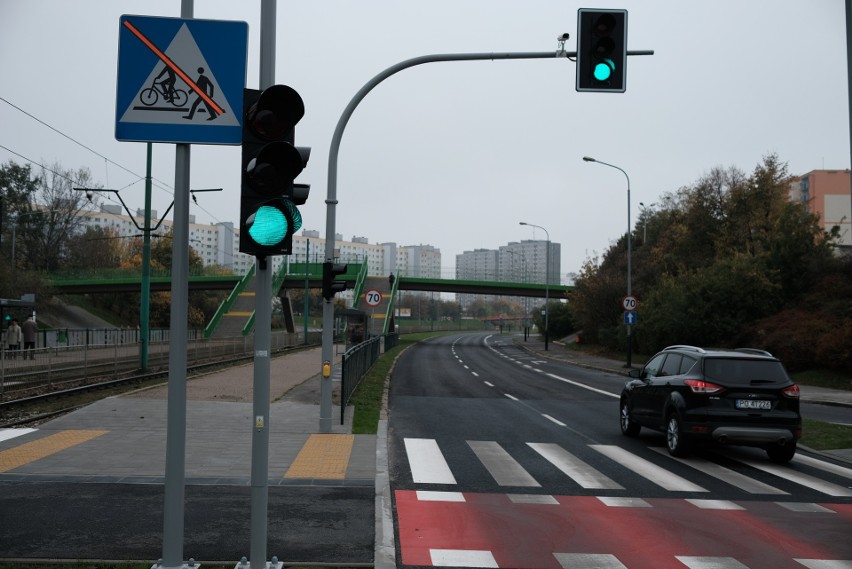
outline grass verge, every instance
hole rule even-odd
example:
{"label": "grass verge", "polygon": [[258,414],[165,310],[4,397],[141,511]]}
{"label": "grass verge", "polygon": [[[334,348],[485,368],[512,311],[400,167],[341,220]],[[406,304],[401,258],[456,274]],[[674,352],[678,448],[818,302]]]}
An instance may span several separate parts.
{"label": "grass verge", "polygon": [[376,434],[381,413],[382,402],[386,379],[390,372],[399,353],[409,346],[428,338],[438,336],[457,333],[457,331],[430,332],[401,335],[398,345],[382,354],[361,382],[352,397],[351,402],[355,407],[352,430],[353,434]]}
{"label": "grass verge", "polygon": [[803,421],[803,435],[799,442],[803,445],[816,450],[848,449],[852,448],[852,427],[844,425],[813,420],[805,418]]}

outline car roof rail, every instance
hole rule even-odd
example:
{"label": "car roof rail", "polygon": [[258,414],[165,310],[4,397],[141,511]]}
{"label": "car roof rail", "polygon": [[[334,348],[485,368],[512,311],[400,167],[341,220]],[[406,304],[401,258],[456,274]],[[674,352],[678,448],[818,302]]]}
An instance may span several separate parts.
{"label": "car roof rail", "polygon": [[664,351],[667,350],[679,349],[690,350],[695,351],[699,353],[706,353],[706,351],[699,347],[688,345],[672,345],[665,348]]}
{"label": "car roof rail", "polygon": [[740,352],[766,356],[770,357],[774,357],[770,352],[762,349],[752,348],[736,348],[735,351]]}

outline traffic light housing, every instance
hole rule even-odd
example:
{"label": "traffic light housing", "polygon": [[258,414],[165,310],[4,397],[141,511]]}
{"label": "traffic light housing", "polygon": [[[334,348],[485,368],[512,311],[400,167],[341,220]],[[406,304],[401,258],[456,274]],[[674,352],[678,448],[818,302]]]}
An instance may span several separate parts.
{"label": "traffic light housing", "polygon": [[576,60],[576,90],[580,92],[608,92],[623,93],[626,89],[627,32],[627,11],[616,9],[590,9],[580,8],[578,13],[577,51]]}
{"label": "traffic light housing", "polygon": [[302,172],[309,159],[310,149],[294,146],[294,127],[304,115],[304,104],[298,93],[286,85],[274,85],[262,91],[250,89],[244,89],[244,110],[242,137],[240,228],[239,251],[257,256],[292,254],[292,235],[302,227],[302,218],[297,206],[306,203],[311,186],[294,183],[294,179]]}
{"label": "traffic light housing", "polygon": [[347,265],[328,261],[323,263],[323,298],[327,300],[332,300],[335,294],[344,291],[347,284],[334,278],[347,272]]}

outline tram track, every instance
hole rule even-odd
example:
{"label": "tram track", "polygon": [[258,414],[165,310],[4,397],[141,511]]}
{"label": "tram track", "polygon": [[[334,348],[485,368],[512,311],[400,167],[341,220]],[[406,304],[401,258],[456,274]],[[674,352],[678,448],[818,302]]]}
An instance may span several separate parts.
{"label": "tram track", "polygon": [[[9,399],[0,401],[0,428],[34,426],[63,414],[69,413],[101,399],[167,383],[169,374],[168,366],[164,366],[155,370],[143,372],[127,369],[128,375],[122,377],[106,376],[79,378],[44,384],[32,389],[8,392],[3,395]],[[252,355],[241,355],[194,363],[187,366],[187,379],[192,379],[212,372],[247,363],[253,360]],[[279,351],[301,349],[305,346],[292,346]]]}

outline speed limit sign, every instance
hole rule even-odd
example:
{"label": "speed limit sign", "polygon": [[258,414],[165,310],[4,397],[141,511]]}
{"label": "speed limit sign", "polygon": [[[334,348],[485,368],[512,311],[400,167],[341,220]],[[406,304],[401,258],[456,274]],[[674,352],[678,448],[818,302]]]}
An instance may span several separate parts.
{"label": "speed limit sign", "polygon": [[622,306],[624,310],[629,312],[637,310],[637,299],[633,296],[627,296],[622,299]]}
{"label": "speed limit sign", "polygon": [[375,289],[370,289],[365,294],[365,300],[368,305],[372,307],[378,306],[382,300],[382,296],[381,292]]}

